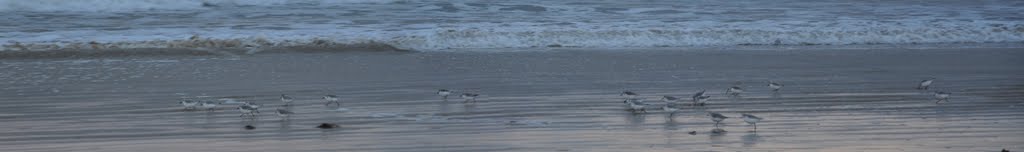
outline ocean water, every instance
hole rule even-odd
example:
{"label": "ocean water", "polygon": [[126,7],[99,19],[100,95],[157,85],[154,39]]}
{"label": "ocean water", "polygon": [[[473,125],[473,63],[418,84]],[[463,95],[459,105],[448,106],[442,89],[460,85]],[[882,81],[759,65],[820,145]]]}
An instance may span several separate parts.
{"label": "ocean water", "polygon": [[567,47],[592,48],[715,47],[775,45],[882,45],[937,44],[953,46],[996,43],[1019,44],[1024,41],[1024,1],[1010,0],[990,0],[876,1],[842,0],[802,1],[793,0],[771,1],[747,0],[732,1],[700,0],[675,1],[671,0],[620,1],[608,0],[567,0],[563,1],[531,0],[507,1],[479,0],[430,1],[418,0],[30,0],[0,0],[0,50],[9,51],[146,49],[234,49],[255,51],[279,48],[345,48],[364,49],[382,45],[386,49],[429,51],[506,48]]}

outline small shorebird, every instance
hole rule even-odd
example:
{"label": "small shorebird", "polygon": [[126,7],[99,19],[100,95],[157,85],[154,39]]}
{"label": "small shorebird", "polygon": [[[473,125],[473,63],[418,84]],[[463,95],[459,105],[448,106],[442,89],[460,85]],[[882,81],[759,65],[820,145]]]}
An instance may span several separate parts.
{"label": "small shorebird", "polygon": [[757,125],[756,125],[762,118],[749,114],[741,114],[742,119],[743,119],[746,123],[751,124],[754,126],[754,131],[755,133],[757,129]]}
{"label": "small shorebird", "polygon": [[711,120],[715,122],[715,127],[718,127],[721,121],[726,120],[724,119],[730,118],[719,113],[711,112],[709,112],[708,115],[711,116]]}
{"label": "small shorebird", "polygon": [[929,86],[934,82],[935,78],[927,78],[929,79],[922,80],[919,84],[917,88],[919,90],[928,90]]}
{"label": "small shorebird", "polygon": [[635,113],[640,112],[645,113],[647,112],[645,108],[647,104],[646,104],[642,101],[645,99],[626,99],[624,102],[629,106],[631,111]]}
{"label": "small shorebird", "polygon": [[709,90],[705,89],[702,89],[700,90],[695,93],[694,92],[692,97],[690,97],[693,101],[693,105],[689,105],[692,106],[702,106],[712,97],[710,96],[706,96],[708,95],[704,93]]}
{"label": "small shorebird", "polygon": [[333,103],[338,104],[336,105],[340,106],[340,104],[338,96],[334,95],[326,95],[322,97],[326,102],[325,106],[328,106]]}
{"label": "small shorebird", "polygon": [[771,81],[769,81],[767,86],[773,89],[774,92],[777,92],[785,85]]}
{"label": "small shorebird", "polygon": [[628,99],[635,99],[638,95],[638,94],[631,91],[624,91],[619,95],[621,96],[625,96],[627,100]]}
{"label": "small shorebird", "polygon": [[480,95],[479,94],[469,93],[463,93],[463,94],[459,96],[465,100],[464,103],[467,102],[476,102],[476,98]]}
{"label": "small shorebird", "polygon": [[666,105],[662,107],[662,111],[663,110],[669,113],[669,117],[675,116],[674,115],[675,113],[681,109],[681,107],[675,102],[666,102]]}
{"label": "small shorebird", "polygon": [[290,118],[290,115],[295,113],[284,109],[277,109],[276,114],[279,116],[284,117],[282,118],[286,119]]}
{"label": "small shorebird", "polygon": [[952,93],[940,91],[936,91],[934,94],[934,97],[938,100],[934,103],[939,103],[940,101],[944,101],[949,102],[949,98],[951,94]]}
{"label": "small shorebird", "polygon": [[220,104],[212,101],[205,101],[200,104],[201,107],[205,108],[210,111],[214,111],[215,107],[219,105]]}
{"label": "small shorebird", "polygon": [[257,104],[254,102],[243,102],[242,105],[245,106],[251,107],[254,108],[258,108],[262,106],[262,104]]}
{"label": "small shorebird", "polygon": [[453,93],[452,91],[445,89],[439,89],[436,94],[442,97],[444,101],[447,101],[448,96]]}
{"label": "small shorebird", "polygon": [[695,102],[697,98],[702,96],[706,96],[705,95],[706,90],[702,90],[698,92],[691,96],[691,97]]}
{"label": "small shorebird", "polygon": [[182,99],[184,100],[179,101],[179,105],[180,103],[183,107],[184,105],[185,110],[193,110],[198,106],[200,105],[200,102],[196,100],[186,99]]}
{"label": "small shorebird", "polygon": [[702,90],[692,95],[694,96],[691,96],[693,103],[691,106],[699,106],[697,105],[703,106],[704,104],[710,96],[706,95],[705,94],[706,90]]}
{"label": "small shorebird", "polygon": [[694,102],[693,106],[704,106],[705,104],[711,96],[701,96],[697,98]]}
{"label": "small shorebird", "polygon": [[663,98],[661,100],[665,102],[671,102],[673,103],[678,101],[679,99],[679,98],[671,96],[663,96]]}
{"label": "small shorebird", "polygon": [[258,107],[254,107],[249,105],[242,105],[237,108],[242,114],[239,116],[242,117],[246,115],[249,115],[253,117],[256,117],[256,114],[259,114]]}
{"label": "small shorebird", "polygon": [[740,87],[738,86],[734,86],[727,89],[726,94],[737,97],[741,95],[740,94],[744,92],[744,90]]}
{"label": "small shorebird", "polygon": [[284,106],[290,106],[290,102],[291,104],[294,100],[294,98],[286,94],[281,94],[280,99],[283,103],[284,101]]}

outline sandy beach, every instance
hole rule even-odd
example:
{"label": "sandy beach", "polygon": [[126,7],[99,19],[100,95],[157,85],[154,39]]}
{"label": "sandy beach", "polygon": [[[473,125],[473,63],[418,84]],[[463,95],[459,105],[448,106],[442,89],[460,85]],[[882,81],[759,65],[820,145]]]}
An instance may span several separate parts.
{"label": "sandy beach", "polygon": [[[412,151],[815,151],[975,151],[1024,150],[1024,99],[1024,53],[1017,49],[966,48],[962,49],[787,49],[765,50],[695,49],[618,50],[556,49],[501,52],[478,51],[456,52],[417,52],[271,53],[235,56],[168,56],[8,59],[0,61],[0,151],[19,152],[54,151],[98,152],[135,151]],[[685,107],[672,118],[661,110],[660,96],[669,95],[685,98],[705,88],[712,97],[705,107]],[[211,99],[233,99],[213,111],[185,111],[176,101],[184,96],[207,96]],[[635,91],[652,104],[645,115],[627,112],[619,93],[625,90]],[[434,94],[438,88],[482,94],[477,103],[467,104],[454,95],[448,102]],[[257,119],[240,118],[234,100],[264,104]],[[730,117],[719,127],[729,132],[712,134],[715,125],[705,113],[718,112]],[[739,117],[742,112],[763,117],[756,132]],[[936,104],[931,91],[953,92],[949,102]],[[338,94],[342,105],[325,107],[321,95]],[[724,90],[736,84],[747,90],[739,97],[727,97]],[[929,78],[937,78],[929,91],[916,90],[917,82]],[[293,105],[285,108],[277,97],[285,93],[297,98]],[[277,107],[297,112],[286,120],[272,113]],[[767,80],[786,84],[778,94],[770,91]],[[338,129],[316,129],[319,123],[338,123]],[[243,129],[247,124],[256,129]]]}

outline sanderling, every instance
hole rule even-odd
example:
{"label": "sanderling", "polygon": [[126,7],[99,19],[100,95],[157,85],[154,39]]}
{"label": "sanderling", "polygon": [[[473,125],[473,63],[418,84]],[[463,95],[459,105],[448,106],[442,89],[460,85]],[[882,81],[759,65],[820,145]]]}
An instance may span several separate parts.
{"label": "sanderling", "polygon": [[767,86],[773,89],[774,92],[777,92],[785,85],[771,81],[769,81]]}
{"label": "sanderling", "polygon": [[671,102],[673,103],[678,101],[679,99],[677,97],[669,96],[663,96],[663,98],[661,98],[662,101],[667,102]]}
{"label": "sanderling", "polygon": [[207,109],[207,110],[212,111],[216,108],[215,107],[219,105],[219,103],[211,101],[205,101],[201,103],[200,106]]}
{"label": "sanderling", "polygon": [[696,100],[698,97],[705,96],[705,94],[706,90],[702,90],[696,93],[692,96],[690,97],[694,100]]}
{"label": "sanderling", "polygon": [[193,110],[198,106],[199,106],[201,102],[197,100],[185,99],[183,99],[178,103],[185,107],[185,110]]}
{"label": "sanderling", "polygon": [[669,117],[675,116],[673,115],[682,108],[676,103],[674,102],[666,102],[666,105],[662,107],[663,110],[669,113]]}
{"label": "sanderling", "polygon": [[251,107],[254,108],[258,108],[262,106],[262,104],[257,104],[254,102],[242,102],[242,105],[245,106]]}
{"label": "sanderling", "polygon": [[237,108],[242,114],[239,116],[242,117],[246,115],[249,115],[253,117],[256,117],[256,114],[259,114],[258,107],[254,107],[249,105],[241,105]]}
{"label": "sanderling", "polygon": [[340,106],[340,104],[338,96],[334,95],[326,95],[322,97],[326,102],[325,106],[328,106],[333,103],[338,104],[336,105]]}
{"label": "sanderling", "polygon": [[949,102],[949,98],[951,94],[952,93],[947,92],[937,91],[934,93],[934,97],[938,100],[934,103],[939,103],[941,101],[945,101]]}
{"label": "sanderling", "polygon": [[919,84],[917,88],[919,90],[928,90],[929,86],[934,82],[935,78],[929,78],[925,80],[922,80]]}
{"label": "sanderling", "polygon": [[281,94],[280,99],[283,103],[284,101],[284,106],[290,106],[290,102],[291,104],[294,100],[294,98],[286,94]]}
{"label": "sanderling", "polygon": [[463,93],[460,97],[464,99],[465,101],[463,102],[476,102],[476,98],[480,95],[479,94],[469,93]]}
{"label": "sanderling", "polygon": [[284,119],[291,118],[289,117],[292,113],[293,114],[295,113],[284,109],[277,109],[276,114],[279,116],[283,117]]}
{"label": "sanderling", "polygon": [[738,86],[734,86],[727,89],[726,94],[728,94],[732,96],[738,96],[745,91],[740,87]]}
{"label": "sanderling", "polygon": [[642,101],[645,99],[626,99],[624,102],[629,106],[631,111],[635,113],[640,112],[645,113],[647,112],[645,108],[647,104],[646,104]]}
{"label": "sanderling", "polygon": [[442,97],[444,101],[447,101],[448,96],[453,93],[452,92],[452,91],[445,89],[440,89],[435,93],[438,95]]}
{"label": "sanderling", "polygon": [[715,122],[715,128],[716,126],[717,128],[720,123],[722,121],[728,118],[730,118],[719,113],[711,112],[709,112],[708,115],[711,116],[711,120]]}
{"label": "sanderling", "polygon": [[701,96],[697,98],[694,102],[693,106],[705,106],[705,104],[711,96],[707,95],[709,96]]}
{"label": "sanderling", "polygon": [[693,103],[691,106],[703,106],[704,104],[710,96],[709,95],[705,95],[706,90],[702,90],[692,95],[694,96],[691,96]]}
{"label": "sanderling", "polygon": [[747,123],[750,124],[754,126],[754,132],[756,132],[757,126],[756,124],[761,120],[762,120],[762,118],[749,114],[741,114],[742,119]]}
{"label": "sanderling", "polygon": [[625,96],[627,100],[628,99],[634,99],[639,95],[631,91],[624,91],[619,95],[621,96]]}

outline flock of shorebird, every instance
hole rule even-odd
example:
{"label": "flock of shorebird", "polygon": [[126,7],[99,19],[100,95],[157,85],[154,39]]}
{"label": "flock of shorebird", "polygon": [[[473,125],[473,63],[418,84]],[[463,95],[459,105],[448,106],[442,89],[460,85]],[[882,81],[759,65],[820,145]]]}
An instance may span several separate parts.
{"label": "flock of shorebird", "polygon": [[[630,111],[634,113],[647,113],[646,108],[652,104],[645,103],[643,98],[639,98],[640,95],[632,91],[624,91],[618,95],[625,98],[623,101]],[[179,103],[187,110],[195,110],[198,108],[204,108],[211,111],[224,102],[207,101],[189,98],[183,98]],[[674,96],[663,96],[659,99],[666,104],[660,108],[669,114],[670,119],[679,111],[683,108],[683,104],[678,103],[681,99]],[[243,102],[236,108],[241,113],[240,117],[248,116],[251,118],[255,118],[259,112],[259,108],[263,105],[252,102]],[[691,97],[691,107],[704,106],[711,96],[706,93],[706,89],[695,93]],[[751,114],[741,113],[740,116],[745,122],[753,126],[753,131],[756,132],[758,124],[763,118]],[[325,95],[321,97],[325,102],[324,106],[329,106],[333,104],[340,107],[341,105],[339,96],[335,95]],[[714,112],[706,113],[715,124],[716,129],[721,122],[730,117]],[[480,94],[472,93],[462,93],[458,95],[463,99],[463,103],[475,103]],[[737,85],[726,89],[725,94],[734,97],[738,97],[746,91]],[[949,100],[951,93],[940,91],[934,91],[935,103]],[[918,85],[917,90],[928,90],[936,78],[930,78],[921,81]],[[448,101],[448,97],[456,93],[455,91],[444,89],[439,89],[435,94],[441,97],[444,101]],[[282,94],[279,99],[285,107],[289,106],[297,99],[286,94]],[[770,80],[767,85],[774,92],[778,93],[785,85]],[[283,118],[282,120],[288,119],[294,112],[287,110],[278,108],[275,113]],[[324,123],[316,128],[335,128],[339,125],[328,123]],[[251,129],[251,126],[246,126],[247,129]]]}
{"label": "flock of shorebird", "polygon": [[[646,107],[651,104],[644,103],[644,98],[638,98],[639,94],[631,91],[624,91],[619,95],[625,97],[624,103],[629,107],[629,110],[635,113],[647,113]],[[670,120],[682,107],[678,102],[680,98],[672,96],[661,96],[661,101],[665,102],[665,105],[660,108],[669,114]],[[711,96],[706,94],[706,90],[702,90],[691,95],[691,102],[690,106],[704,106],[706,102]],[[757,123],[761,121],[763,118],[750,114],[742,113],[741,112],[740,117],[745,122],[753,126],[753,131],[756,132],[757,128]],[[714,123],[715,121],[715,127],[717,128],[721,122],[730,117],[724,115],[720,113],[712,112],[708,112],[707,114]],[[943,101],[949,102],[949,99],[952,93],[941,91],[935,91],[933,94],[937,104]],[[725,94],[734,97],[738,97],[746,91],[741,87],[737,86],[734,86],[726,89]],[[928,90],[930,86],[934,83],[935,78],[930,78],[920,81],[916,89],[921,90]],[[783,84],[768,80],[767,85],[773,92],[778,93],[784,86]],[[724,131],[720,129],[716,131]]]}

